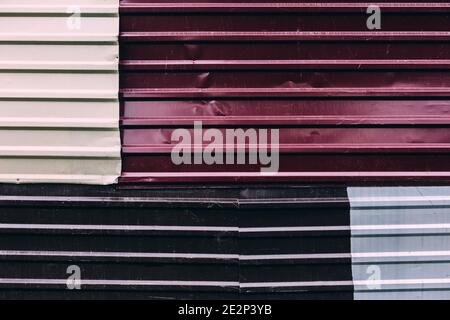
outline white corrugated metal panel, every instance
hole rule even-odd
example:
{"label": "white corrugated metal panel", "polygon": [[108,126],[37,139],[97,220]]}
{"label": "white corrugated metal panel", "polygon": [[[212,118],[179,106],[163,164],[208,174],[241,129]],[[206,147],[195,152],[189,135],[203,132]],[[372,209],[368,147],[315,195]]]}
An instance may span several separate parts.
{"label": "white corrugated metal panel", "polygon": [[0,5],[0,182],[25,183],[73,183],[110,184],[115,182],[120,174],[120,148],[118,86],[118,35],[119,29],[118,0],[3,0]]}
{"label": "white corrugated metal panel", "polygon": [[450,299],[450,187],[380,187],[378,188],[349,188],[348,192],[351,205],[352,254],[352,265],[356,299]]}

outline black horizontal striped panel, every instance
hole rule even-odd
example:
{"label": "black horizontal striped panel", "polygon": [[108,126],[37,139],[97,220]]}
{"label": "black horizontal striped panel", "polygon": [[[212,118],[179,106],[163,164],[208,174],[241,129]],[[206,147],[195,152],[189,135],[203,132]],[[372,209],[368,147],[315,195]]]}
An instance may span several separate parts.
{"label": "black horizontal striped panel", "polygon": [[[0,290],[0,299],[5,300],[94,300],[152,300],[161,301],[178,299],[189,300],[237,300],[241,296],[236,292],[226,292],[222,291],[216,292],[203,292],[199,291],[193,292],[183,292],[167,290],[163,291],[146,291],[136,287],[135,290],[126,290],[122,289],[112,290],[66,290],[46,288],[36,289],[37,288],[15,289],[4,288]],[[305,295],[305,298],[309,298],[309,295]],[[351,299],[350,295],[347,299]],[[330,295],[331,299],[334,297]]]}
{"label": "black horizontal striped panel", "polygon": [[[279,189],[187,189],[184,198],[180,197],[179,202],[189,205],[178,207],[177,202],[167,207],[166,199],[184,190],[115,190],[109,187],[82,187],[0,186],[0,297],[28,298],[34,296],[38,298],[147,298],[151,299],[176,298],[251,299],[265,295],[272,300],[288,296],[298,298],[323,297],[350,298],[352,286],[334,286],[333,282],[351,281],[350,237],[347,229],[331,232],[326,228],[349,226],[349,208],[345,190],[328,188],[314,190],[309,188]],[[67,290],[68,266],[79,266],[81,273],[81,290]],[[152,206],[138,205],[140,199],[154,200]],[[306,230],[284,230],[293,224]],[[215,202],[210,208],[203,207],[206,199]],[[102,204],[89,200],[100,197],[104,200]],[[11,199],[11,194],[21,190],[21,195]],[[305,282],[311,286],[298,286],[298,282]],[[108,207],[108,200],[114,201],[114,206]],[[315,281],[323,281],[324,285],[319,287]],[[280,283],[288,288],[273,286]],[[266,205],[269,200],[275,207]],[[46,204],[45,198],[53,200]],[[313,233],[307,228],[316,228]]]}
{"label": "black horizontal striped panel", "polygon": [[[76,260],[72,262],[80,267],[82,279],[87,281],[92,280],[106,279],[109,281],[123,281],[124,286],[133,287],[132,281],[163,281],[168,282],[168,278],[172,283],[189,281],[193,283],[209,282],[214,283],[219,279],[224,283],[237,283],[238,264],[197,264],[157,263],[125,263],[87,262]],[[1,268],[0,279],[16,279],[20,278],[33,279],[63,279],[67,277],[67,269],[70,265],[65,262],[17,261],[0,261]],[[225,287],[233,287],[231,284]],[[9,284],[3,284],[5,287]]]}

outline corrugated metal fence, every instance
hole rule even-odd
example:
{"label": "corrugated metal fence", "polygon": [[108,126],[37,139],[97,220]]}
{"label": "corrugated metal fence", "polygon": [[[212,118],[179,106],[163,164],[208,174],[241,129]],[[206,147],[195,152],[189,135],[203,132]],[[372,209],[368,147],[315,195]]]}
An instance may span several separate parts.
{"label": "corrugated metal fence", "polygon": [[[450,199],[448,187],[366,188],[252,188],[117,190],[113,187],[81,186],[22,186],[0,185],[0,298],[136,298],[145,299],[192,298],[337,299],[449,299],[450,271]],[[70,286],[74,268],[78,268],[81,282],[79,290]]]}
{"label": "corrugated metal fence", "polygon": [[351,206],[350,212],[352,235],[352,269],[355,288],[355,299],[450,299],[450,188],[422,187],[392,187],[388,188],[349,188],[348,193]]}
{"label": "corrugated metal fence", "polygon": [[[113,298],[164,299],[184,298],[247,299],[259,298],[272,299],[290,298],[301,299],[349,299],[353,298],[349,206],[345,189],[324,188],[320,189],[300,188],[288,190],[264,189],[259,190],[231,188],[224,189],[116,190],[112,187],[80,186],[0,186],[0,298]],[[73,270],[79,270],[80,285],[78,289],[73,286]],[[331,232],[327,229],[334,226],[348,226],[343,230]]]}
{"label": "corrugated metal fence", "polygon": [[[382,11],[382,31],[366,31],[367,3],[211,2],[184,3],[176,0],[162,2],[122,1],[122,73],[124,164],[123,183],[339,181],[348,183],[366,181],[448,182],[450,170],[449,134],[450,86],[449,3],[378,3]],[[132,190],[110,187],[53,185],[23,186],[0,185],[0,298],[271,298],[449,298],[449,188],[353,188],[347,189],[296,187],[292,183],[289,188],[220,188]],[[0,182],[67,182],[105,184],[114,182],[120,173],[118,117],[118,0],[79,0],[76,7],[68,0],[35,2],[18,0],[0,3]],[[170,160],[171,133],[177,128],[191,128],[194,121],[202,121],[205,128],[280,128],[281,172],[273,176],[261,176],[258,166],[192,165],[175,166]],[[77,267],[81,275],[81,290],[70,290],[70,275]]]}
{"label": "corrugated metal fence", "polygon": [[[414,2],[378,3],[381,9],[382,30],[368,30],[367,25],[369,3],[347,2],[312,3],[255,1],[245,2],[203,1],[189,2],[170,0],[156,2],[125,0],[121,2],[121,91],[123,98],[123,183],[225,182],[286,181],[338,181],[347,183],[365,181],[450,181],[450,138],[448,129],[450,106],[450,31],[450,5],[445,2]],[[261,177],[259,165],[174,165],[169,154],[175,144],[170,138],[176,128],[193,128],[193,121],[202,121],[204,128],[280,128],[280,173],[269,177]]]}
{"label": "corrugated metal fence", "polygon": [[84,0],[80,1],[56,0],[33,1],[17,0],[3,0],[0,4],[0,182],[22,183],[27,182],[49,182],[107,184],[115,182],[120,174],[119,104],[118,99],[118,39],[119,21],[117,0]]}

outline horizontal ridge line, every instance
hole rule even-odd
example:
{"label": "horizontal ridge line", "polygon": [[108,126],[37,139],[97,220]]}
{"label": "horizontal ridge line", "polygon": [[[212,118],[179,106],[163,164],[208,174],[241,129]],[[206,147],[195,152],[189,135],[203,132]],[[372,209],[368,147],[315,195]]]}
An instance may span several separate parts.
{"label": "horizontal ridge line", "polygon": [[349,31],[331,32],[333,31],[295,32],[230,32],[187,31],[183,32],[121,32],[120,37],[125,41],[197,41],[195,40],[214,41],[266,41],[270,40],[279,41],[310,40],[383,40],[414,40],[423,41],[427,40],[446,41],[450,41],[450,32],[444,31],[357,31],[353,32]]}
{"label": "horizontal ridge line", "polygon": [[307,126],[320,125],[340,126],[347,125],[370,125],[374,124],[379,125],[446,125],[450,123],[450,117],[446,116],[424,116],[420,115],[414,116],[410,115],[406,116],[395,115],[389,116],[367,116],[363,115],[349,116],[305,116],[301,115],[279,116],[222,116],[172,117],[161,118],[157,117],[139,118],[123,118],[120,122],[123,127],[148,126],[170,126],[193,125],[195,121],[202,121],[203,126],[214,125],[273,125],[303,125]]}
{"label": "horizontal ridge line", "polygon": [[390,258],[398,258],[443,257],[450,258],[450,251],[433,251],[389,252],[363,252],[341,253],[327,253],[283,254],[262,254],[254,255],[199,253],[160,253],[138,252],[99,252],[91,251],[87,252],[69,251],[37,251],[15,250],[0,250],[0,257],[34,256],[37,257],[56,257],[111,258],[146,258],[169,259],[202,259],[225,260],[255,261],[274,260],[312,260],[333,259]]}
{"label": "horizontal ridge line", "polygon": [[365,69],[388,68],[396,69],[413,68],[450,68],[450,59],[433,60],[419,59],[378,59],[348,60],[343,59],[339,60],[124,60],[119,63],[122,70],[191,70],[200,69],[215,70],[256,69],[260,70],[297,68],[314,69],[326,68],[351,69]]}
{"label": "horizontal ridge line", "polygon": [[[278,146],[270,146],[270,150],[279,150],[281,153],[326,152],[334,153],[332,152],[352,152],[356,153],[367,152],[412,152],[416,153],[420,152],[441,153],[450,153],[450,144],[412,144],[359,144],[353,143],[355,144],[331,144],[327,145],[321,144],[281,144]],[[171,153],[175,146],[180,148],[184,145],[162,145],[148,146],[135,146],[123,145],[122,149],[124,153]],[[248,152],[253,149],[257,152],[259,145],[233,145],[229,147],[232,148],[232,153],[236,153],[236,148],[240,148]],[[191,154],[195,153],[195,147],[205,149],[208,145],[206,144],[201,146],[188,145],[184,146],[193,150]],[[219,145],[215,144],[216,153],[219,147],[221,147],[224,153],[227,153],[227,144]]]}
{"label": "horizontal ridge line", "polygon": [[240,227],[218,226],[199,226],[153,225],[98,225],[76,224],[58,224],[0,223],[0,230],[54,230],[85,231],[150,231],[183,232],[197,232],[242,233],[246,234],[259,233],[303,232],[318,232],[341,231],[379,231],[402,230],[422,230],[439,229],[450,230],[450,224],[446,223],[416,224],[366,225],[338,226],[290,226],[268,227]]}
{"label": "horizontal ridge line", "polygon": [[365,11],[371,5],[376,5],[388,12],[424,12],[446,12],[450,8],[448,4],[444,3],[419,3],[415,2],[403,3],[380,3],[378,2],[370,3],[283,3],[279,2],[275,3],[236,3],[141,3],[125,3],[121,4],[120,11],[123,13],[131,13],[148,12],[152,13],[167,12],[263,12],[343,12],[358,12]]}
{"label": "horizontal ridge line", "polygon": [[395,181],[407,179],[411,182],[443,182],[447,183],[450,182],[450,171],[406,171],[372,172],[364,171],[342,172],[338,171],[312,172],[279,172],[275,173],[253,172],[233,172],[229,171],[225,172],[220,171],[216,171],[213,176],[208,172],[124,172],[118,181],[124,184],[170,183],[179,182],[181,177],[187,183],[214,183],[219,181],[222,183],[226,182],[241,183],[273,181],[273,178],[277,178],[277,182],[309,181],[318,182],[338,182],[361,181],[362,178],[365,181]]}
{"label": "horizontal ridge line", "polygon": [[213,88],[215,89],[207,88],[159,88],[155,89],[147,88],[126,88],[119,91],[124,98],[142,97],[143,98],[194,97],[337,97],[371,96],[392,97],[415,97],[413,96],[428,97],[433,96],[446,97],[450,97],[450,88],[440,88],[442,87],[430,88],[417,87],[413,88]]}

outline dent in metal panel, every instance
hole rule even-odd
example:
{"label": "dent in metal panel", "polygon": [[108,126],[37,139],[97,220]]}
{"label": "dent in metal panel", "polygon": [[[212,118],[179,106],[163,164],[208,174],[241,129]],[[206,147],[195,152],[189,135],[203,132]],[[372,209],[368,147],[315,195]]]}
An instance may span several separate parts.
{"label": "dent in metal panel", "polygon": [[[251,1],[246,3],[211,1],[199,1],[188,3],[178,0],[153,1],[143,0],[121,0],[121,90],[124,109],[122,125],[124,141],[122,183],[248,183],[268,181],[273,182],[342,182],[346,184],[357,182],[448,182],[450,174],[448,156],[450,146],[447,133],[450,82],[448,32],[444,30],[449,20],[447,3],[426,3],[409,6],[399,3],[380,4],[383,8],[383,30],[367,30],[367,4],[338,2],[314,3]],[[191,129],[194,121],[201,121],[209,128],[232,129],[242,128],[280,128],[280,166],[277,175],[260,177],[257,166],[194,165],[174,165],[170,158],[170,132],[178,128]]]}
{"label": "dent in metal panel", "polygon": [[352,269],[355,286],[355,299],[449,299],[448,291],[450,287],[450,204],[449,200],[450,188],[446,187],[385,187],[381,188],[349,188],[348,193],[351,206],[352,252]]}
{"label": "dent in metal panel", "polygon": [[118,31],[119,27],[118,0],[81,0],[73,1],[49,0],[37,2],[24,0],[18,1],[3,1],[0,6],[0,182],[17,183],[71,183],[110,184],[116,181],[121,171],[120,148],[118,86]]}

